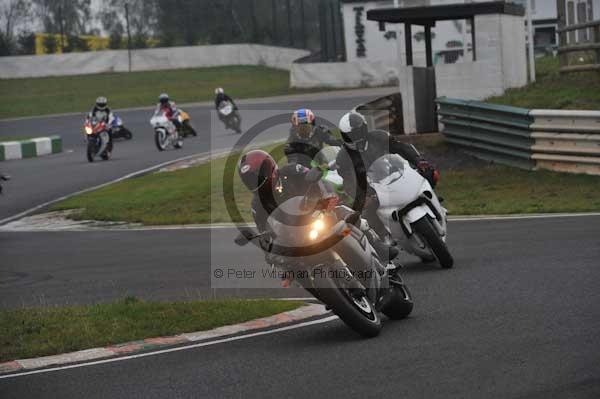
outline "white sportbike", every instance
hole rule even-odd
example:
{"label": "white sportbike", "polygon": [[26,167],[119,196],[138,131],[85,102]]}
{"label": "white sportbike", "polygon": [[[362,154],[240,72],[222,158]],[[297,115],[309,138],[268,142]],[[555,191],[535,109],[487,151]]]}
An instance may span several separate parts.
{"label": "white sportbike", "polygon": [[155,137],[155,144],[159,151],[165,151],[170,145],[177,149],[183,148],[183,138],[179,133],[175,125],[161,112],[156,112],[149,122],[154,127]]}
{"label": "white sportbike", "polygon": [[447,211],[441,204],[436,194],[428,181],[409,165],[408,161],[397,154],[386,154],[371,165],[367,174],[370,186],[376,191],[380,204],[377,214],[400,247],[427,262],[438,261],[443,268],[452,268],[454,261],[446,244],[447,230]]}

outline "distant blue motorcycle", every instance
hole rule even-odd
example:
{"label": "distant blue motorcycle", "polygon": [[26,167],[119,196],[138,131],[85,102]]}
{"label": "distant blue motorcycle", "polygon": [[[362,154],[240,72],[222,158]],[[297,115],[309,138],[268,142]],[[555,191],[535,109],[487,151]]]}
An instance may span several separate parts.
{"label": "distant blue motorcycle", "polygon": [[127,140],[131,140],[133,136],[131,131],[124,126],[121,118],[114,113],[112,118],[109,122],[110,127],[112,136],[113,139],[118,138],[123,138]]}

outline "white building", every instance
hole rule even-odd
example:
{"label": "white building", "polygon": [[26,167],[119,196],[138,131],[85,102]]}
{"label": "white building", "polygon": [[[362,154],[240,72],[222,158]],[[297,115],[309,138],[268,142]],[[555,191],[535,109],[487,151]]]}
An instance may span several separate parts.
{"label": "white building", "polygon": [[[374,9],[395,7],[395,0],[369,1],[342,0],[342,13],[343,17],[347,60],[350,62],[367,58],[372,61],[394,60],[398,58],[398,47],[397,37],[404,41],[404,27],[388,25],[385,32],[380,32],[377,24],[367,21],[366,16],[367,11]],[[461,62],[465,55],[472,51],[471,30],[468,21],[443,21],[438,23],[432,31],[434,58],[434,64]],[[412,31],[413,41],[414,65],[425,66],[425,55],[424,32],[422,28],[414,26]],[[399,0],[398,4],[401,8],[450,3],[464,3],[460,0]],[[405,51],[400,44],[401,59],[405,59],[406,55]],[[365,29],[362,37],[358,37],[361,29]]]}
{"label": "white building", "polygon": [[[558,44],[558,0],[531,0],[533,26],[534,30],[534,42],[537,52],[550,48],[555,48]],[[564,0],[566,21],[568,25],[578,24],[600,19],[600,0]],[[587,41],[593,37],[591,31],[581,30],[581,31],[570,33],[567,37],[567,42],[580,42]],[[513,0],[517,3],[525,5],[527,0]]]}
{"label": "white building", "polygon": [[[399,46],[395,39],[398,34],[401,39],[404,34],[402,26],[396,27],[390,25],[385,32],[380,32],[377,25],[367,23],[366,14],[368,10],[380,8],[401,7],[410,7],[431,5],[484,2],[490,0],[397,0],[364,1],[356,0],[342,0],[342,11],[344,26],[347,61],[353,61],[363,58],[374,60],[386,60],[397,59]],[[438,22],[432,31],[433,37],[434,64],[462,62],[466,55],[467,60],[471,51],[471,28],[468,21]],[[531,0],[535,45],[537,51],[542,52],[555,47],[558,43],[558,36],[556,32],[558,24],[557,9],[557,0]],[[594,19],[600,19],[600,0],[564,0],[567,20],[568,24],[582,23]],[[412,33],[415,65],[425,65],[423,30],[415,28]],[[575,33],[570,34],[569,41],[585,41],[585,35],[591,36],[592,32],[580,31],[577,38]],[[525,6],[527,0],[511,0],[516,3]],[[400,58],[405,59],[406,53],[400,48]],[[360,38],[357,33],[364,30]]]}

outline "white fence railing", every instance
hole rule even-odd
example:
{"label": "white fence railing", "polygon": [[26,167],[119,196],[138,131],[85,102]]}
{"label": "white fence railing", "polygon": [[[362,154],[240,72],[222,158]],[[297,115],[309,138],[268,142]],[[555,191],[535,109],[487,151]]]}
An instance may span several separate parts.
{"label": "white fence railing", "polygon": [[532,131],[531,137],[536,140],[532,147],[533,153],[532,157],[536,162],[537,167],[565,172],[584,173],[600,175],[600,111],[539,110],[533,110],[529,113],[534,119],[530,127]]}

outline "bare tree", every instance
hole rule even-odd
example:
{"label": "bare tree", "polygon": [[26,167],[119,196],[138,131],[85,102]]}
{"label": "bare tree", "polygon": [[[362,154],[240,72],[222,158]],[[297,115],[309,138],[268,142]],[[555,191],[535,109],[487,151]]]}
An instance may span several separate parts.
{"label": "bare tree", "polygon": [[61,33],[65,35],[79,35],[87,33],[88,27],[88,21],[91,16],[91,0],[32,0],[36,11],[43,25],[44,29],[47,33]]}
{"label": "bare tree", "polygon": [[125,30],[125,4],[128,4],[130,16],[130,28],[133,37],[140,41],[154,35],[154,31],[157,21],[157,10],[156,1],[140,0],[109,0],[105,2],[104,7],[101,11],[100,17],[103,28],[108,32],[122,34]]}
{"label": "bare tree", "polygon": [[4,36],[5,40],[12,43],[14,38],[15,28],[29,20],[29,16],[30,2],[27,0],[5,0],[0,6],[0,17],[2,33]]}

